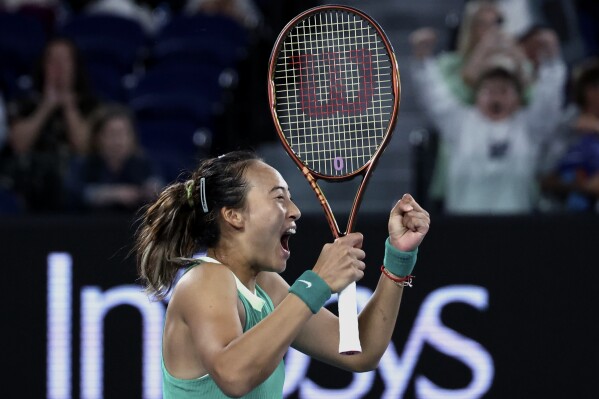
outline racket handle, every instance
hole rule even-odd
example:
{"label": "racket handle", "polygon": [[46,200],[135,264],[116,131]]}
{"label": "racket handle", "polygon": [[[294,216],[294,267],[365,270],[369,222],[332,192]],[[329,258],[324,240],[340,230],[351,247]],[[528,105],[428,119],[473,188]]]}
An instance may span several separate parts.
{"label": "racket handle", "polygon": [[359,335],[357,308],[357,300],[356,283],[353,282],[339,293],[338,300],[339,326],[339,353],[350,355],[360,353],[362,352]]}

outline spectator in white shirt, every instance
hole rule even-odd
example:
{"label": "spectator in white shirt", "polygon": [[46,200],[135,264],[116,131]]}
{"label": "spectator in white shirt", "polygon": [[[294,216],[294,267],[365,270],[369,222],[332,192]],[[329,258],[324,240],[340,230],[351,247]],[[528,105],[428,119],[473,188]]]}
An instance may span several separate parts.
{"label": "spectator in white shirt", "polygon": [[532,212],[538,193],[536,177],[538,154],[542,139],[553,132],[559,120],[560,111],[562,106],[566,67],[557,54],[539,66],[538,76],[531,88],[531,100],[525,106],[523,101],[524,87],[515,60],[503,55],[490,60],[474,86],[475,104],[469,105],[459,101],[450,91],[430,53],[421,49],[417,40],[411,40],[415,57],[411,70],[416,92],[427,115],[435,125],[448,147],[447,183],[445,201],[445,212],[453,214],[519,214]]}

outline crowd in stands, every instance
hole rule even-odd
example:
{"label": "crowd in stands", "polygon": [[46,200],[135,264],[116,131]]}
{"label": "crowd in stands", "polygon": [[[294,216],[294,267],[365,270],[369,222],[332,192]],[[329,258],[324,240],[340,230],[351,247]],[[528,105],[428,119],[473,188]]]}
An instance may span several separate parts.
{"label": "crowd in stands", "polygon": [[65,184],[68,204],[71,209],[92,209],[96,211],[111,211],[115,210],[134,211],[153,198],[155,193],[164,186],[163,178],[155,163],[141,151],[131,111],[125,106],[113,104],[98,107],[90,117],[90,148],[86,156],[74,157],[66,173]]}
{"label": "crowd in stands", "polygon": [[[293,4],[271,0],[184,0],[172,1],[96,0],[72,2],[57,0],[0,0],[0,214],[67,212],[132,212],[154,197],[164,184],[183,177],[179,171],[195,165],[196,159],[276,138],[268,112],[264,78],[267,58],[278,32],[295,14],[317,4],[317,0]],[[501,1],[466,0],[454,42],[447,48],[438,49],[438,27],[423,27],[411,33],[412,59],[409,75],[422,112],[439,138],[434,170],[428,194],[444,213],[461,215],[478,214],[504,215],[540,212],[599,212],[599,65],[596,24],[588,22],[593,2],[577,1],[581,11],[580,30],[588,33],[585,50],[575,59],[564,59],[558,33],[553,27],[532,22],[517,34],[507,27],[515,25],[513,16],[500,6]]]}
{"label": "crowd in stands", "polygon": [[[268,0],[181,0],[177,1],[99,0],[82,1],[42,0],[0,0],[0,214],[87,212],[132,212],[153,198],[167,182],[184,178],[182,171],[193,166],[199,158],[259,143],[267,133],[263,132],[267,112],[256,112],[257,103],[267,109],[267,100],[257,101],[264,91],[264,84],[256,91],[260,96],[244,94],[253,88],[254,73],[264,76],[264,65],[253,67],[257,55],[263,58],[282,26],[299,11],[298,7]],[[255,138],[244,129],[261,132]],[[243,108],[235,105],[245,101]]]}
{"label": "crowd in stands", "polygon": [[599,89],[599,63],[592,58],[599,54],[585,53],[569,65],[563,58],[557,33],[552,27],[531,23],[519,36],[505,29],[507,15],[501,10],[500,3],[489,0],[466,1],[453,49],[444,49],[437,53],[437,30],[432,27],[420,27],[409,36],[412,49],[411,76],[419,103],[438,139],[435,163],[429,187],[430,200],[450,215],[518,215],[552,211],[578,211],[599,212],[599,149],[597,93]]}

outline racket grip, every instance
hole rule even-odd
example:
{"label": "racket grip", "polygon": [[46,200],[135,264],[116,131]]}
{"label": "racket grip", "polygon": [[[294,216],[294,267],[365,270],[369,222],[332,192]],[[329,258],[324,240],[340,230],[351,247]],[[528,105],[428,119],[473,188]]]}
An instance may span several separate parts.
{"label": "racket grip", "polygon": [[359,335],[357,305],[357,300],[356,283],[353,282],[339,293],[338,300],[339,326],[339,353],[349,355],[360,353],[362,352]]}

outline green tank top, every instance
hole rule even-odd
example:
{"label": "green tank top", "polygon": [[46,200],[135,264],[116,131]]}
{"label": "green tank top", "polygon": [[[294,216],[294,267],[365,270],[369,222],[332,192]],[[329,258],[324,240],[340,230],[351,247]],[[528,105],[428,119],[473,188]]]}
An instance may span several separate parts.
{"label": "green tank top", "polygon": [[[163,399],[191,399],[206,398],[210,399],[229,398],[218,387],[212,378],[208,374],[199,378],[188,380],[175,378],[168,372],[162,360],[163,390]],[[274,310],[274,306],[267,293],[256,284],[256,294],[253,293],[236,278],[238,295],[245,309],[246,319],[243,331],[247,331],[263,319]],[[242,398],[249,399],[281,399],[282,395],[285,375],[284,361],[281,360],[274,372],[261,384]],[[209,261],[217,263],[211,259]]]}

